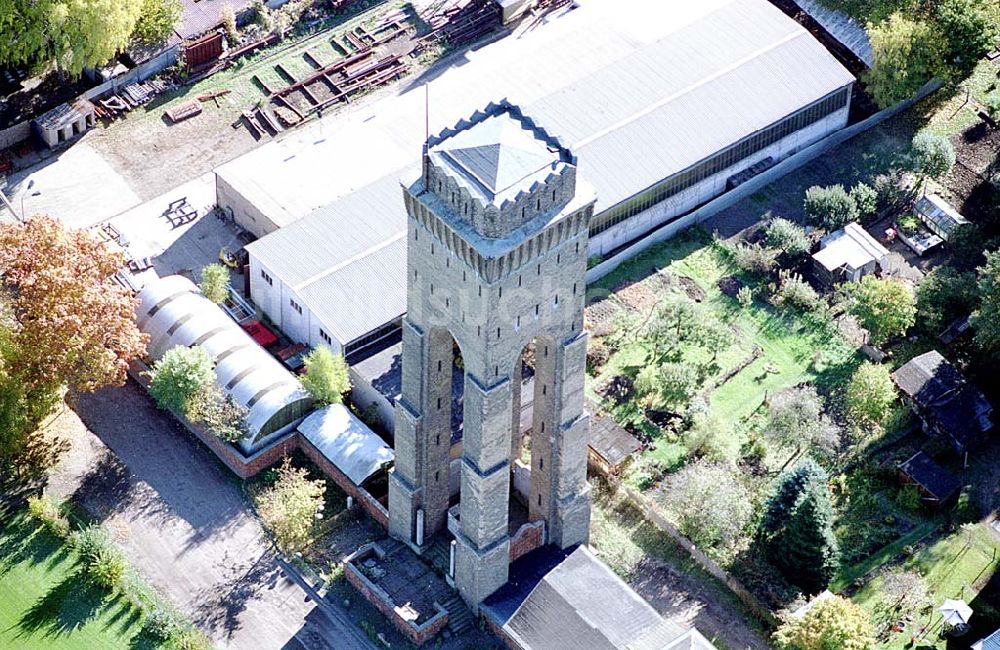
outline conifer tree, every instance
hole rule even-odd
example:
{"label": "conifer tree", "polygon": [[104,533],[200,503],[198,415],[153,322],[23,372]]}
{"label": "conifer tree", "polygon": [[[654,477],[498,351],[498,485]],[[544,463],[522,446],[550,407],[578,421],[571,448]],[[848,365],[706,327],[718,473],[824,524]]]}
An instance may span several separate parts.
{"label": "conifer tree", "polygon": [[826,587],[836,572],[839,562],[839,549],[833,533],[833,514],[827,486],[827,474],[814,462],[807,462],[779,479],[775,492],[768,503],[763,530],[771,559],[789,581],[811,594],[817,593]]}

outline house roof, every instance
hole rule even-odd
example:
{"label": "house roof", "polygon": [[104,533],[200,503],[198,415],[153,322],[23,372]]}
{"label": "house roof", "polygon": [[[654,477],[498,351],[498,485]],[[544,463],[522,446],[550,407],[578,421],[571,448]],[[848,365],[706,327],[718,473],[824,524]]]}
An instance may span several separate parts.
{"label": "house roof", "polygon": [[993,407],[979,389],[968,383],[963,374],[935,349],[912,359],[894,372],[892,376],[899,389],[913,401],[918,412],[935,426],[951,437],[954,445],[961,450],[978,436],[993,427],[989,418]]}
{"label": "house roof", "polygon": [[610,417],[604,416],[591,419],[590,428],[590,448],[612,467],[616,467],[633,454],[641,449],[641,443],[631,434],[619,425]]}
{"label": "house roof", "polygon": [[988,637],[972,645],[972,650],[1000,650],[1000,629],[999,629]]}
{"label": "house roof", "polygon": [[566,552],[549,546],[530,553],[512,564],[509,582],[483,603],[482,610],[522,647],[531,650],[614,650],[664,648],[713,648],[680,626],[664,619],[647,603],[584,546]]}
{"label": "house roof", "polygon": [[854,269],[859,269],[872,262],[882,263],[888,254],[888,250],[877,241],[862,227],[856,223],[851,223],[842,228],[822,238],[820,244],[821,250],[813,255],[813,259],[819,263],[828,271],[833,272],[841,268]]}
{"label": "house roof", "polygon": [[940,501],[945,501],[960,489],[961,483],[959,479],[935,462],[932,458],[922,451],[921,450],[899,465],[899,470],[916,483],[930,495]]}
{"label": "house roof", "polygon": [[394,461],[394,451],[383,440],[356,417],[342,404],[331,404],[315,411],[297,426],[298,430],[318,451],[341,471],[356,485],[360,485],[377,472],[386,464]]}

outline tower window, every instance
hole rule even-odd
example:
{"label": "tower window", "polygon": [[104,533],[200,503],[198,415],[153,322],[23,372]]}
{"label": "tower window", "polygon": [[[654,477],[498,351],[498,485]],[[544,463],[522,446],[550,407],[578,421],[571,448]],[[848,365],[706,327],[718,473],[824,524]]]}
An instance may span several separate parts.
{"label": "tower window", "polygon": [[430,294],[433,295],[434,293],[434,285],[432,284],[430,284],[429,291],[430,289]]}
{"label": "tower window", "polygon": [[446,298],[446,308],[450,307],[450,298]]}
{"label": "tower window", "polygon": [[575,250],[576,254],[579,254],[579,242],[577,242],[575,246]]}
{"label": "tower window", "polygon": [[434,255],[435,251],[435,246],[432,242],[431,246],[431,250],[430,248],[431,255]]}
{"label": "tower window", "polygon": [[464,283],[467,279],[467,273],[464,269],[463,271],[463,281]]}
{"label": "tower window", "polygon": [[518,278],[518,287],[521,287],[522,285],[522,276],[519,275]]}
{"label": "tower window", "polygon": [[435,471],[435,482],[438,482],[439,480],[439,471]]}
{"label": "tower window", "polygon": [[499,375],[499,369],[498,365],[496,366],[495,367],[495,377]]}
{"label": "tower window", "polygon": [[497,331],[497,338],[498,340],[501,336],[501,330],[498,326]]}
{"label": "tower window", "polygon": [[537,275],[541,275],[541,264],[538,264],[537,267]]}
{"label": "tower window", "polygon": [[516,318],[516,328],[520,328],[521,322],[521,318],[522,317],[518,316]]}
{"label": "tower window", "polygon": [[478,288],[478,294],[480,298],[482,295],[482,287],[480,284]]}
{"label": "tower window", "polygon": [[435,439],[435,443],[438,447],[440,444],[440,434],[436,434]]}
{"label": "tower window", "polygon": [[552,201],[555,202],[556,200],[557,194],[557,190],[555,189],[553,189],[552,194]]}
{"label": "tower window", "polygon": [[545,433],[545,422],[542,422],[540,427],[540,431],[541,433]]}
{"label": "tower window", "polygon": [[439,396],[439,398],[437,398],[437,409],[440,410],[441,410],[442,406],[442,400]]}
{"label": "tower window", "polygon": [[446,268],[450,268],[450,258],[446,258]]}
{"label": "tower window", "polygon": [[438,372],[441,372],[442,370],[442,361],[440,360],[438,360],[437,364],[437,368]]}
{"label": "tower window", "polygon": [[539,458],[539,469],[542,470],[544,469],[544,458]]}
{"label": "tower window", "polygon": [[577,285],[578,284],[574,283],[573,288],[573,295],[576,295],[577,291]]}
{"label": "tower window", "polygon": [[[546,395],[547,393],[547,385],[542,384],[542,391],[543,395]],[[542,426],[544,427],[544,422]]]}
{"label": "tower window", "polygon": [[536,317],[539,316],[540,306],[541,305],[537,304],[535,306],[535,315]]}
{"label": "tower window", "polygon": [[557,265],[561,263],[561,253],[559,254],[557,254]]}
{"label": "tower window", "polygon": [[540,210],[541,208],[541,200],[540,198],[536,200],[536,210]]}
{"label": "tower window", "polygon": [[414,233],[414,240],[417,241],[419,240],[419,233],[415,228]]}
{"label": "tower window", "polygon": [[498,292],[498,297],[501,298],[502,298],[502,286],[500,286]]}
{"label": "tower window", "polygon": [[414,280],[418,279],[418,270],[416,269],[414,269]]}
{"label": "tower window", "polygon": [[541,494],[538,494],[537,497],[537,505],[540,506],[541,506]]}
{"label": "tower window", "polygon": [[559,302],[559,298],[557,293],[554,297],[554,306],[558,306]]}
{"label": "tower window", "polygon": [[477,325],[477,336],[481,336],[481,326]]}

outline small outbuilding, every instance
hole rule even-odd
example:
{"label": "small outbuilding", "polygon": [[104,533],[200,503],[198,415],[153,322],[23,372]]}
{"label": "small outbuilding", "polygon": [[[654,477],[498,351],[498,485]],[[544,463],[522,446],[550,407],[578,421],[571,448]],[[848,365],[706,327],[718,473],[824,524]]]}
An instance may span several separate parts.
{"label": "small outbuilding", "polygon": [[35,120],[35,125],[39,135],[50,149],[81,135],[94,126],[96,122],[94,105],[85,98],[81,97],[75,100],[63,104],[43,114]]}
{"label": "small outbuilding", "polygon": [[591,438],[588,451],[588,464],[592,470],[605,476],[618,474],[632,456],[643,448],[639,441],[610,417],[603,416],[592,418],[590,428]]}
{"label": "small outbuilding", "polygon": [[942,467],[923,451],[919,451],[898,466],[897,472],[900,482],[907,485],[916,485],[921,495],[922,504],[936,511],[952,502],[957,495],[961,487],[961,483],[959,479]]}
{"label": "small outbuilding", "polygon": [[992,405],[978,388],[968,382],[962,373],[937,351],[933,350],[913,358],[893,373],[892,378],[913,410],[920,418],[926,433],[946,438],[958,454],[970,447],[982,442],[993,426],[991,419],[993,409]]}
{"label": "small outbuilding", "polygon": [[857,223],[851,223],[821,239],[819,251],[813,255],[814,268],[817,278],[826,284],[831,285],[842,282],[858,282],[863,276],[874,274],[885,266],[889,251]]}
{"label": "small outbuilding", "polygon": [[1000,629],[999,629],[991,635],[975,643],[971,646],[971,650],[1000,650]]}
{"label": "small outbuilding", "polygon": [[943,240],[948,241],[958,228],[970,223],[947,202],[939,196],[934,194],[927,194],[917,201],[914,207],[915,213],[928,229]]}

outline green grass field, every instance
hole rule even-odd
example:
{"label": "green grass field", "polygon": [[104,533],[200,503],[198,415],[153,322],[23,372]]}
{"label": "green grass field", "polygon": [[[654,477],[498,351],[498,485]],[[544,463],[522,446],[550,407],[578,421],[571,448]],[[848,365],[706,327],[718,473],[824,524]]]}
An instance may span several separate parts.
{"label": "green grass field", "polygon": [[[799,314],[777,309],[758,298],[748,309],[743,309],[736,300],[722,293],[717,284],[723,277],[739,275],[738,271],[703,231],[669,241],[626,263],[597,283],[596,289],[611,292],[627,278],[643,278],[642,283],[651,282],[651,271],[658,270],[693,279],[706,293],[705,302],[716,316],[733,327],[738,333],[730,347],[719,352],[717,359],[720,369],[709,381],[713,381],[739,365],[757,345],[764,352],[755,361],[711,392],[710,405],[713,413],[737,428],[760,407],[765,397],[801,383],[815,383],[820,389],[832,387],[846,381],[860,360],[853,347],[822,317]],[[617,373],[636,353],[633,348],[626,347],[612,357],[599,376],[593,378],[592,387]]]}
{"label": "green grass field", "polygon": [[7,650],[102,650],[153,648],[157,646],[141,636],[141,613],[122,597],[108,597],[104,591],[87,584],[77,563],[77,556],[65,543],[45,531],[33,520],[19,513],[0,528],[0,648]]}
{"label": "green grass field", "polygon": [[[918,549],[912,556],[901,562],[901,569],[918,571],[928,584],[933,610],[918,617],[911,626],[900,633],[892,634],[889,640],[881,646],[882,650],[902,650],[909,647],[911,634],[922,626],[929,626],[929,631],[916,645],[923,650],[944,650],[949,647],[946,639],[939,638],[941,616],[936,610],[945,599],[961,599],[976,606],[976,596],[999,568],[996,559],[1000,557],[1000,540],[990,534],[982,524],[974,525],[938,539],[933,543]],[[870,581],[852,597],[855,601],[879,616],[881,577]],[[990,616],[985,607],[980,607],[979,617]],[[1000,626],[1000,620],[994,620],[986,629]],[[879,559],[892,560],[892,556]]]}

